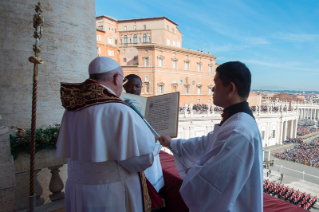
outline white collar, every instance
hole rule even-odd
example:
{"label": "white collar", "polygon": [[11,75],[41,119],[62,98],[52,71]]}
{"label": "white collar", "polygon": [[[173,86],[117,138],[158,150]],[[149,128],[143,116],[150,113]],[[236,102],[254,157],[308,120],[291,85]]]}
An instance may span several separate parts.
{"label": "white collar", "polygon": [[114,92],[113,90],[112,90],[106,86],[102,84],[100,84],[100,85],[108,90],[108,91],[117,96]]}

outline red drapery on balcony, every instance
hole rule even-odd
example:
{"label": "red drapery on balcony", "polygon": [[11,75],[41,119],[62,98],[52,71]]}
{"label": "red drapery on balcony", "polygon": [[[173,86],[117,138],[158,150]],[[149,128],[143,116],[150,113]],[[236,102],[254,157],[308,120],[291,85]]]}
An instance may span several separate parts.
{"label": "red drapery on balcony", "polygon": [[[176,169],[173,156],[168,154],[161,150],[160,155],[160,159],[163,171],[164,178],[165,184],[164,189],[165,201],[168,212],[187,212],[188,209],[183,200],[179,192],[179,189],[183,181],[180,177]],[[290,203],[286,202],[285,201],[264,193],[263,201],[264,207],[264,212],[304,212],[308,210],[306,210]]]}

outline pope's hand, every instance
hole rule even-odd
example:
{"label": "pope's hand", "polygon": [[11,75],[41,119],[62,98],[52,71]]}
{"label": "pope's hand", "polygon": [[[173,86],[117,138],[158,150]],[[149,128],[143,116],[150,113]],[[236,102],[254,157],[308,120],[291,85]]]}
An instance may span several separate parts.
{"label": "pope's hand", "polygon": [[169,136],[165,135],[164,135],[160,137],[159,140],[161,145],[166,147],[170,147],[171,139]]}

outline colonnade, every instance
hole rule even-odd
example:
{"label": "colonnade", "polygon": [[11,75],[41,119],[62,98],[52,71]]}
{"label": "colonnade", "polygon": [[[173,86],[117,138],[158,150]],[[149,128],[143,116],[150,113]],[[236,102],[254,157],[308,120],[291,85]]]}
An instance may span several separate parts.
{"label": "colonnade", "polygon": [[301,108],[297,109],[299,110],[299,119],[302,120],[306,119],[313,120],[318,120],[319,118],[319,105],[316,107],[317,106],[305,108]]}

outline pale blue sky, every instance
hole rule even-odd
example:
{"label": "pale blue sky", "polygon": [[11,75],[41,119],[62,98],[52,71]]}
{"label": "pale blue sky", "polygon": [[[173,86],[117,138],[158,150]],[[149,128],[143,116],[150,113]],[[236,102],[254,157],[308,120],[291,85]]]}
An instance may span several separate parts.
{"label": "pale blue sky", "polygon": [[179,30],[183,33],[182,47],[211,53],[217,57],[217,62],[221,64],[228,61],[237,60],[244,62],[250,69],[252,73],[252,88],[258,88],[268,86],[274,86],[298,90],[312,90],[319,91],[319,0],[221,0],[163,0],[159,1],[139,0],[119,0],[115,1],[105,0],[96,0],[96,15],[107,15],[119,19],[128,19],[165,16],[177,23]]}

